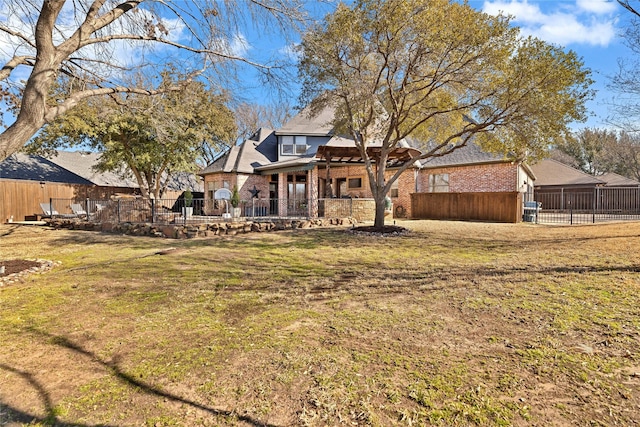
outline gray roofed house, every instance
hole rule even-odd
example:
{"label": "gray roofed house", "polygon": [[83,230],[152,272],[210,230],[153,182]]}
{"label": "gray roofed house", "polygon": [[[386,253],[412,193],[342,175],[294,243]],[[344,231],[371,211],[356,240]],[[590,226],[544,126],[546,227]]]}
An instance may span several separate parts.
{"label": "gray roofed house", "polygon": [[[236,189],[250,211],[281,216],[295,214],[312,215],[319,205],[317,201],[327,197],[361,199],[371,198],[369,178],[352,139],[344,135],[335,135],[333,124],[335,109],[330,106],[312,117],[306,108],[276,131],[261,129],[253,136],[230,150],[199,172],[205,182],[205,199],[215,201],[216,191],[221,188]],[[390,190],[390,196],[395,206],[403,208],[397,212],[411,216],[411,193],[436,191],[459,192],[501,192],[520,193],[533,188],[533,174],[526,164],[499,155],[488,153],[475,144],[470,144],[445,156],[414,163],[410,169],[403,173]],[[397,171],[397,165],[402,162],[400,154],[414,149],[410,141],[403,141],[389,164],[389,176]],[[220,203],[208,203],[210,214],[217,215],[216,207]],[[372,144],[369,148],[373,149],[379,144]]]}
{"label": "gray roofed house", "polygon": [[598,177],[600,179],[605,182],[607,187],[640,187],[640,182],[636,180],[628,178],[618,174],[612,172],[608,172]]}
{"label": "gray roofed house", "polygon": [[598,186],[605,186],[607,182],[600,178],[592,176],[572,167],[553,159],[546,159],[530,166],[536,176],[535,187],[537,189],[557,187],[572,188],[592,188]]}
{"label": "gray roofed house", "polygon": [[19,180],[43,182],[49,182],[88,185],[94,184],[91,181],[51,161],[39,156],[28,155],[21,153],[15,153],[10,156],[0,163],[0,179]]}

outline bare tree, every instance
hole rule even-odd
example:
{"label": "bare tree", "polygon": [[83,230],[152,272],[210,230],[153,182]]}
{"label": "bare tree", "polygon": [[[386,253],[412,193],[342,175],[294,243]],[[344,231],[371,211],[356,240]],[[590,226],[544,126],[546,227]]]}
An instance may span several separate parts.
{"label": "bare tree", "polygon": [[289,103],[283,102],[269,104],[241,103],[235,108],[235,112],[238,129],[238,140],[244,140],[251,136],[259,127],[267,127],[275,129],[283,125],[286,121],[292,117],[293,109]]}
{"label": "bare tree", "polygon": [[612,113],[608,119],[611,124],[628,132],[635,132],[640,131],[640,105],[638,101],[640,94],[640,73],[638,73],[640,62],[637,57],[640,53],[640,2],[629,0],[617,0],[619,4],[632,14],[632,19],[623,33],[625,44],[634,53],[635,57],[618,59],[618,71],[610,80],[609,88],[618,94],[610,105]]}
{"label": "bare tree", "polygon": [[[242,45],[241,24],[260,25],[264,31],[281,31],[286,35],[297,30],[303,18],[303,0],[29,0],[6,0],[3,4],[5,19],[0,21],[0,35],[6,43],[4,50],[5,64],[0,70],[0,95],[14,106],[15,120],[0,136],[0,161],[18,150],[43,126],[88,97],[116,93],[154,94],[149,90],[125,85],[121,77],[133,69],[154,71],[155,65],[167,63],[167,57],[178,54],[185,54],[180,62],[195,75],[206,69],[221,77],[229,73],[228,64],[244,64],[256,68],[267,78],[273,77],[278,69],[277,64],[259,63],[239,53],[233,43]],[[67,95],[48,103],[51,90],[60,75],[67,75],[75,84]],[[122,52],[130,52],[123,59]]]}

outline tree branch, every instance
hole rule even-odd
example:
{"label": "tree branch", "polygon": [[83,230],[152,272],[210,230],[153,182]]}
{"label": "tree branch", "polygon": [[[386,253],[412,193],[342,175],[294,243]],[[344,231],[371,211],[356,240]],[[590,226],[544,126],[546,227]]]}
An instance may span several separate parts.
{"label": "tree branch", "polygon": [[0,24],[0,32],[3,32],[9,34],[10,36],[14,36],[17,37],[27,44],[31,47],[35,49],[36,46],[34,42],[32,41],[26,36],[20,32],[12,30],[3,24]]}
{"label": "tree branch", "polygon": [[638,17],[640,17],[640,11],[637,10],[631,5],[629,0],[617,0],[617,1],[619,4],[630,12]]}
{"label": "tree branch", "polygon": [[34,65],[29,61],[34,61],[35,58],[27,56],[14,56],[11,60],[6,63],[0,70],[0,81],[6,80],[10,76],[12,72],[17,66],[22,65]]}

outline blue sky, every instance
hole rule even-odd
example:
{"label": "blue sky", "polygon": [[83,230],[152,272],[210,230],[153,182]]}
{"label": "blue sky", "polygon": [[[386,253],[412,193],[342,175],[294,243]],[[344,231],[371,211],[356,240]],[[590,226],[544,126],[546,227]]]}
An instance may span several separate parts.
{"label": "blue sky", "polygon": [[[616,72],[618,59],[631,55],[619,36],[631,18],[630,13],[622,8],[615,0],[469,0],[469,4],[476,9],[494,14],[502,12],[513,16],[513,23],[521,28],[523,34],[535,36],[554,44],[577,52],[592,71],[592,77],[595,81],[593,88],[597,90],[597,97],[587,105],[593,115],[586,124],[576,124],[574,128],[607,126],[606,119],[609,113],[607,103],[615,96],[607,90],[608,77]],[[268,34],[247,29],[240,30],[229,45],[230,51],[256,59],[280,58],[290,54],[291,42],[274,31]],[[254,102],[267,101],[274,92],[264,88],[254,72],[245,71],[241,83],[246,99]],[[319,18],[332,9],[339,0],[307,0],[306,7],[312,15]],[[136,50],[123,46],[114,47],[113,54],[125,64],[139,57]],[[0,37],[0,58],[7,59],[13,52],[5,37]],[[12,20],[16,28],[24,27],[25,21],[18,16],[6,17],[0,10],[0,21],[8,23]],[[291,75],[292,90],[289,94],[292,106],[297,104],[295,75]],[[184,36],[184,27],[174,27],[168,22],[173,38],[178,39]],[[25,78],[27,69],[19,70],[15,79]],[[73,8],[73,3],[69,1],[69,7]],[[163,49],[158,49],[157,53],[161,54]]]}
{"label": "blue sky", "polygon": [[471,6],[492,14],[501,11],[514,17],[513,23],[521,28],[524,34],[535,36],[549,42],[572,50],[582,57],[586,66],[592,70],[592,78],[595,82],[593,88],[597,90],[596,99],[587,104],[593,115],[586,124],[576,124],[577,128],[588,127],[607,127],[606,119],[609,114],[607,105],[615,95],[606,88],[610,78],[618,69],[618,59],[627,57],[631,54],[623,43],[621,34],[632,15],[613,0],[498,0],[476,1],[471,0]]}
{"label": "blue sky", "polygon": [[[592,70],[592,78],[595,82],[593,87],[597,92],[596,98],[587,105],[592,115],[585,124],[579,123],[573,127],[577,129],[585,127],[607,127],[606,119],[608,115],[607,103],[614,96],[607,88],[608,78],[618,70],[618,59],[631,55],[619,36],[632,15],[613,0],[470,0],[469,4],[473,7],[491,14],[503,13],[513,16],[513,24],[521,28],[522,34],[535,36],[555,45],[574,51],[583,58],[586,67]],[[246,35],[246,48],[249,54],[256,51],[278,55],[286,51],[287,46],[278,43],[278,39],[263,38],[258,35]],[[321,6],[319,2],[309,1],[308,5],[317,13]],[[251,78],[247,78],[247,83],[251,83]]]}

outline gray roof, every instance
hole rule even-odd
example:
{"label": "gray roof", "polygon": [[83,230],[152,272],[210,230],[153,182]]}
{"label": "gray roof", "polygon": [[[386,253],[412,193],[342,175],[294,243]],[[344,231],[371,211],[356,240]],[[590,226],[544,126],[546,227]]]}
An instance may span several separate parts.
{"label": "gray roof", "polygon": [[623,176],[612,172],[609,172],[597,177],[601,180],[606,182],[606,186],[615,187],[615,186],[622,187],[640,187],[640,182]]}
{"label": "gray roof", "polygon": [[265,128],[261,128],[251,137],[239,145],[231,147],[224,155],[217,159],[200,172],[199,175],[206,175],[212,173],[225,172],[254,173],[255,168],[272,164],[277,161],[278,157],[277,146],[277,139],[273,130]]}
{"label": "gray roof", "polygon": [[[422,168],[434,168],[469,165],[477,164],[496,163],[511,161],[502,154],[491,153],[483,150],[480,146],[470,140],[466,145],[448,154],[438,157],[433,157],[422,160],[421,163]],[[421,150],[426,153],[425,149],[416,145],[415,141],[412,141],[410,145]]]}
{"label": "gray roof", "polygon": [[318,160],[315,158],[315,154],[307,154],[307,155],[269,164],[262,166],[256,168],[256,171],[276,171],[280,172],[302,170],[308,170],[314,167]]}
{"label": "gray roof", "polygon": [[0,164],[0,179],[7,179],[52,182],[74,184],[91,185],[92,182],[62,167],[51,161],[39,156],[16,153],[3,160]]}
{"label": "gray roof", "polygon": [[[93,152],[74,152],[58,151],[56,155],[49,159],[39,156],[17,153],[0,162],[0,178],[9,179],[54,182],[72,184],[95,185],[105,187],[132,188],[138,188],[137,181],[131,177],[122,177],[116,172],[98,172],[93,169],[101,154]],[[190,189],[194,191],[202,191],[202,185],[194,174],[180,172],[172,175],[171,179],[166,188],[172,190],[181,190]]]}
{"label": "gray roof", "polygon": [[79,151],[75,152],[59,151],[50,160],[60,166],[86,179],[96,186],[113,187],[136,188],[138,187],[137,181],[131,176],[127,177],[123,177],[119,174],[114,172],[98,172],[93,169],[100,157],[100,153]]}
{"label": "gray roof", "polygon": [[333,123],[335,112],[335,107],[327,106],[321,111],[312,117],[310,107],[306,107],[279,129],[276,132],[277,135],[296,135],[319,136],[325,136],[333,133]]}
{"label": "gray roof", "polygon": [[606,184],[606,182],[591,175],[552,159],[545,159],[530,167],[536,175],[535,186],[601,186]]}

